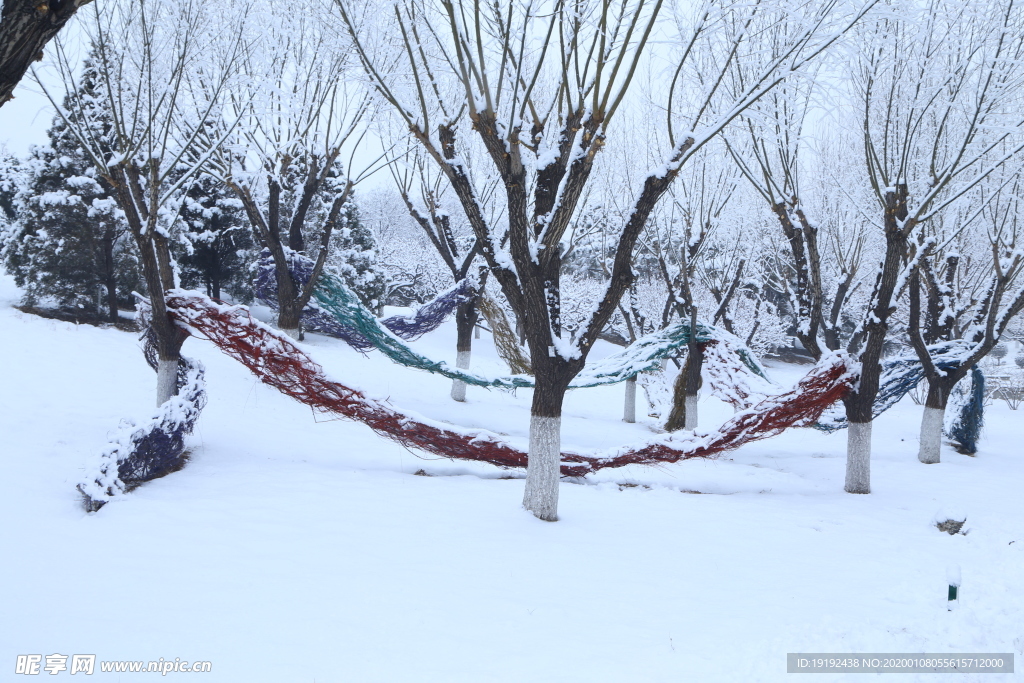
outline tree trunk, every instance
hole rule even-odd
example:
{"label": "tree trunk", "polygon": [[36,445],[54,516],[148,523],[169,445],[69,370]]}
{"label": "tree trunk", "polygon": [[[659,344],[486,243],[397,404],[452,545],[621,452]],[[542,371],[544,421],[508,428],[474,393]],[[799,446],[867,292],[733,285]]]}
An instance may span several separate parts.
{"label": "tree trunk", "polygon": [[296,293],[297,287],[289,274],[283,274],[278,270],[277,275],[279,286],[278,293],[279,308],[278,325],[279,329],[295,340],[301,340],[303,336],[301,330],[301,320],[302,306],[298,304]]}
{"label": "tree trunk", "polygon": [[856,390],[843,399],[849,424],[846,483],[845,490],[850,493],[870,493],[871,424],[873,419],[873,404],[879,390],[882,367],[880,361],[888,328],[888,320],[894,309],[892,305],[906,243],[904,222],[907,218],[908,185],[902,184],[886,194],[886,205],[884,219],[886,248],[881,270],[877,277],[868,316],[864,326],[864,348],[860,356],[860,379]]}
{"label": "tree trunk", "polygon": [[[452,379],[451,398],[456,401],[463,402],[466,400],[466,393],[467,387],[466,383],[458,379]],[[456,366],[458,369],[469,370],[471,362],[471,350],[457,350]]]}
{"label": "tree trunk", "polygon": [[155,335],[158,358],[157,405],[161,405],[169,398],[177,393],[177,366],[180,359],[180,350],[187,336],[186,332],[177,326],[168,314],[165,299],[165,292],[174,287],[174,278],[170,263],[170,255],[164,238],[151,233],[143,235],[135,233],[135,238],[138,245],[151,305],[151,315],[150,324]]}
{"label": "tree trunk", "polygon": [[[301,339],[299,327],[302,316],[302,306],[298,303],[299,293],[299,285],[293,280],[290,272],[278,265],[278,259],[274,259],[274,273],[278,279],[278,328],[293,339]],[[282,250],[282,261],[288,262]]]}
{"label": "tree trunk", "polygon": [[919,452],[918,457],[920,462],[927,464],[935,464],[940,462],[940,454],[945,411],[949,394],[949,390],[942,378],[929,379],[929,388],[922,418],[921,426]]}
{"label": "tree trunk", "polygon": [[665,425],[666,431],[677,431],[681,429],[691,430],[697,428],[697,408],[700,388],[704,349],[702,344],[692,344],[688,350],[687,356],[682,369],[674,384],[673,405]]}
{"label": "tree trunk", "polygon": [[560,469],[560,417],[550,417],[531,414],[529,450],[526,485],[524,495],[523,506],[541,520],[552,522],[557,521]]}
{"label": "tree trunk", "polygon": [[864,494],[870,493],[870,465],[872,421],[860,422],[848,421],[848,434],[845,491],[849,493]]}
{"label": "tree trunk", "polygon": [[177,366],[180,359],[180,350],[188,334],[175,323],[168,314],[165,296],[177,283],[167,237],[156,230],[155,212],[149,213],[151,207],[141,200],[146,194],[142,187],[141,170],[131,161],[115,167],[112,174],[106,178],[115,191],[117,204],[124,213],[126,221],[138,249],[138,254],[150,301],[151,311],[149,323],[154,336],[157,353],[157,404],[161,405],[170,397],[177,393]]}
{"label": "tree trunk", "polygon": [[301,327],[301,319],[302,307],[298,305],[295,297],[279,297],[279,307],[278,326],[281,331],[287,334],[294,339],[299,340],[303,338]]}
{"label": "tree trunk", "polygon": [[172,397],[177,394],[177,376],[179,360],[166,360],[158,359],[157,378],[157,399],[156,403],[157,407],[161,406]]}
{"label": "tree trunk", "polygon": [[106,300],[108,316],[112,323],[118,322],[119,318],[117,301],[116,280],[116,275],[113,252],[114,248],[114,238],[112,229],[108,228],[103,237],[104,281],[104,285],[106,288]]}
{"label": "tree trunk", "polygon": [[557,521],[557,517],[560,471],[560,420],[562,404],[568,381],[556,381],[551,375],[538,371],[531,412],[530,435],[527,474],[523,506],[543,521]]}
{"label": "tree trunk", "polygon": [[636,391],[637,381],[635,376],[626,380],[625,385],[625,392],[624,413],[623,420],[627,423],[636,423]]}
{"label": "tree trunk", "polygon": [[116,284],[116,278],[110,277],[106,284],[106,290],[108,315],[111,323],[117,323],[119,320],[119,313]]}
{"label": "tree trunk", "polygon": [[871,439],[873,416],[873,398],[877,394],[879,373],[872,373],[862,365],[860,390],[856,393],[852,393],[843,399],[846,410],[848,429],[845,491],[849,493],[870,493],[870,473]]}
{"label": "tree trunk", "polygon": [[[459,304],[456,311],[457,337],[457,351],[456,368],[468,370],[470,366],[473,336],[473,331],[477,321],[477,312],[474,300]],[[451,398],[456,401],[462,402],[466,401],[466,385],[462,380],[452,379]]]}
{"label": "tree trunk", "polygon": [[215,241],[211,246],[213,266],[211,274],[210,283],[211,297],[216,300],[221,300],[221,255]]}
{"label": "tree trunk", "polygon": [[692,431],[696,429],[698,425],[698,404],[699,396],[694,394],[687,393],[685,400],[685,413],[684,430]]}

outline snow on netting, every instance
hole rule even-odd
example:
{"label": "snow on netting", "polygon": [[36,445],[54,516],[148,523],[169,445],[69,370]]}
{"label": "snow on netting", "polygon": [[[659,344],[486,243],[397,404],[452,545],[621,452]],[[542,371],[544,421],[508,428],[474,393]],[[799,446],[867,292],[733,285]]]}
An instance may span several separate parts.
{"label": "snow on netting", "polygon": [[[473,385],[511,389],[534,387],[533,377],[521,375],[487,377],[456,368],[443,361],[435,361],[413,350],[375,316],[337,276],[324,272],[314,293],[320,309],[334,316],[337,327],[355,331],[358,337],[366,340],[397,364],[424,370]],[[660,360],[690,342],[690,328],[688,323],[679,323],[641,338],[622,351],[590,364],[572,381],[569,388],[583,388],[617,383],[658,367]],[[708,325],[698,325],[697,340],[703,342],[714,340],[729,340],[752,373],[765,377],[765,373],[751,352],[736,338],[724,331]],[[306,257],[292,252],[297,278],[301,279],[307,268],[312,271],[312,261]],[[274,277],[268,275],[263,278],[264,284]],[[349,344],[348,337],[341,337]]]}
{"label": "snow on netting", "polygon": [[[131,420],[124,420],[110,444],[86,470],[85,480],[76,487],[84,495],[86,511],[95,512],[113,498],[130,490],[147,481],[161,477],[180,468],[185,462],[185,437],[192,432],[207,399],[203,365],[198,361],[182,357],[179,363],[177,380],[178,394],[160,406],[152,417],[141,425],[135,425]],[[143,351],[148,364],[157,370],[157,353],[154,333],[147,323],[141,338],[144,343]],[[140,320],[144,321],[148,318],[140,305]]]}
{"label": "snow on netting", "polygon": [[[873,417],[877,417],[897,403],[924,379],[924,368],[916,355],[907,355],[885,361],[880,379],[879,391],[872,407]],[[973,349],[974,345],[962,340],[948,341],[929,346],[928,350],[936,367],[943,371],[958,368]],[[848,426],[842,407],[836,407],[825,414],[815,428],[830,433]],[[979,432],[982,406],[979,402],[977,406],[977,415],[969,420],[977,420],[976,428]]]}
{"label": "snow on netting", "polygon": [[[488,431],[461,429],[398,410],[385,402],[368,398],[360,392],[328,379],[322,368],[297,347],[289,337],[252,318],[246,307],[219,304],[200,293],[176,290],[167,297],[169,313],[189,332],[207,339],[251,370],[264,383],[319,411],[362,421],[377,433],[403,445],[447,458],[485,462],[504,467],[526,467],[527,454]],[[569,452],[562,453],[562,474],[578,477],[603,468],[639,464],[670,463],[689,458],[710,457],[752,441],[775,435],[792,426],[808,426],[816,422],[826,407],[840,399],[856,379],[839,354],[824,358],[793,390],[773,396],[738,414],[715,432],[696,434],[667,434],[639,447],[624,447],[594,455]]]}
{"label": "snow on netting", "polygon": [[970,455],[976,454],[984,418],[985,384],[984,374],[976,364],[968,375],[958,383],[951,394],[947,406],[944,432],[959,453]]}
{"label": "snow on netting", "polygon": [[[457,306],[473,298],[477,284],[472,278],[465,278],[433,300],[417,308],[413,314],[406,316],[394,316],[378,321],[391,333],[404,340],[413,341],[436,329]],[[324,310],[314,301],[302,312],[301,321],[304,329],[341,339],[356,350],[365,351],[375,348],[375,344],[356,328]],[[269,250],[264,249],[259,260],[254,285],[256,297],[263,303],[275,311],[279,309],[277,276],[274,262]],[[300,288],[310,280],[315,264],[310,258],[286,248],[290,273]],[[332,274],[324,274],[322,278],[337,278]]]}
{"label": "snow on netting", "polygon": [[[743,346],[737,348],[734,337],[727,335],[721,339],[708,341],[700,345],[703,351],[702,378],[706,380],[713,396],[731,405],[737,410],[744,410],[778,391],[779,387],[767,377],[762,368],[759,373],[754,373],[742,354],[749,351]],[[637,379],[644,391],[654,415],[660,416],[667,413],[671,408],[674,398],[674,384],[679,375],[664,369],[638,375]]]}
{"label": "snow on netting", "polygon": [[704,347],[704,360],[701,371],[708,380],[712,393],[719,399],[730,404],[738,410],[744,410],[761,401],[778,391],[778,386],[768,378],[763,369],[752,371],[747,357],[750,353],[744,345],[737,346],[738,338],[728,335],[709,342]]}

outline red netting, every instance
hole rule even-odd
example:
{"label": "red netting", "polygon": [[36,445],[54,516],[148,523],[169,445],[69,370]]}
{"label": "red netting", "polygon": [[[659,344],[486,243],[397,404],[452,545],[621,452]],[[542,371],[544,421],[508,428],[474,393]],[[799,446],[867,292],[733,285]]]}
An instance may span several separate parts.
{"label": "red netting", "polygon": [[691,437],[690,443],[655,443],[610,457],[597,459],[563,453],[562,460],[568,462],[588,462],[591,470],[637,464],[670,463],[689,458],[708,457],[737,448],[749,442],[776,436],[791,427],[807,427],[815,424],[824,410],[844,397],[857,377],[847,370],[846,364],[840,356],[832,356],[813,368],[792,390],[769,397],[752,407],[737,414],[714,432],[704,435]]}
{"label": "red netting", "polygon": [[[223,351],[249,368],[262,382],[321,412],[347,417],[364,423],[379,434],[406,446],[449,458],[486,462],[503,467],[526,467],[528,455],[487,432],[455,431],[422,421],[327,378],[322,369],[286,336],[253,319],[245,307],[220,305],[199,293],[174,291],[167,299],[169,313],[190,332],[209,339]],[[669,463],[696,457],[709,457],[751,441],[772,436],[789,427],[812,425],[827,406],[842,398],[853,380],[841,358],[835,357],[810,372],[794,390],[770,398],[737,415],[717,431],[707,435],[680,434],[662,437],[659,442],[601,457],[563,452],[562,474],[578,477],[602,468],[638,464]]]}

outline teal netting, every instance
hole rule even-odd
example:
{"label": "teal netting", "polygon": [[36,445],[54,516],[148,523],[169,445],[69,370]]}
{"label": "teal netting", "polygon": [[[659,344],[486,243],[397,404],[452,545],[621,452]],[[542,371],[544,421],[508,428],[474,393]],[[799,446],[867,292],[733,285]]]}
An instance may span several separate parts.
{"label": "teal netting", "polygon": [[[314,295],[321,308],[329,312],[343,324],[355,329],[394,362],[463,381],[471,385],[512,389],[534,387],[534,378],[523,375],[488,377],[452,367],[443,361],[432,360],[412,349],[383,325],[339,279],[329,274],[323,274]],[[618,383],[634,377],[639,373],[656,369],[660,361],[690,342],[690,327],[688,323],[679,323],[640,338],[622,351],[587,365],[571,383],[569,388],[582,388]],[[696,340],[701,343],[726,340],[735,347],[747,368],[756,375],[767,378],[763,369],[750,351],[731,335],[712,326],[698,324]]]}

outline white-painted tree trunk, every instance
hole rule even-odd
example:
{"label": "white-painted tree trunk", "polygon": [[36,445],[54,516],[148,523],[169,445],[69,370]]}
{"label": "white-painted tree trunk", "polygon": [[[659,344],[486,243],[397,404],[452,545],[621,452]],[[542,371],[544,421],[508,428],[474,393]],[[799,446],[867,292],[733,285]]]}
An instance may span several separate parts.
{"label": "white-painted tree trunk", "polygon": [[475,326],[474,329],[474,339],[480,339],[481,337],[481,329],[479,326]]}
{"label": "white-painted tree trunk", "polygon": [[866,494],[870,493],[870,466],[872,422],[862,423],[850,422],[848,428],[847,460],[845,490],[849,493],[859,493]]}
{"label": "white-painted tree trunk", "polygon": [[541,520],[548,521],[557,521],[557,513],[560,475],[560,418],[552,417],[531,416],[527,474],[523,506]]}
{"label": "white-painted tree trunk", "polygon": [[628,423],[636,423],[636,393],[637,383],[635,376],[626,380],[625,387],[624,415],[623,420]]}
{"label": "white-painted tree trunk", "polygon": [[[463,402],[466,400],[466,383],[457,379],[452,379],[451,398],[456,401]],[[468,370],[470,366],[471,356],[471,351],[457,351],[456,367],[460,369]]]}
{"label": "white-painted tree trunk", "polygon": [[157,398],[156,403],[158,407],[162,405],[177,393],[177,379],[178,361],[158,360],[157,375]]}
{"label": "white-painted tree trunk", "polygon": [[695,395],[685,395],[685,419],[684,430],[693,430],[697,428],[698,424],[698,404],[699,396]]}
{"label": "white-painted tree trunk", "polygon": [[281,331],[291,338],[297,341],[300,340],[300,332],[299,328],[289,329],[291,328],[282,328]]}
{"label": "white-painted tree trunk", "polygon": [[920,435],[919,458],[920,462],[927,464],[935,464],[940,462],[940,453],[945,410],[925,406],[922,418]]}

